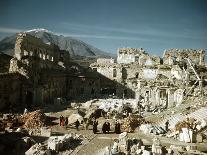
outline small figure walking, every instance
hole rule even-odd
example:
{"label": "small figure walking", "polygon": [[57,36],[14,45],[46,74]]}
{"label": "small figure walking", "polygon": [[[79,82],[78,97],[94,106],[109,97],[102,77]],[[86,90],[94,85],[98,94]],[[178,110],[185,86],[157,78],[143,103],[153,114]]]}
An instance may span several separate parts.
{"label": "small figure walking", "polygon": [[167,133],[168,131],[169,127],[168,129],[169,125],[169,121],[168,119],[165,123],[165,129]]}
{"label": "small figure walking", "polygon": [[78,132],[79,130],[80,123],[78,119],[77,120],[75,123],[75,126],[77,130]]}
{"label": "small figure walking", "polygon": [[61,115],[59,119],[59,123],[61,127],[62,124],[63,116]]}
{"label": "small figure walking", "polygon": [[98,121],[96,119],[93,123],[93,133],[96,134],[98,130],[97,131]]}
{"label": "small figure walking", "polygon": [[62,117],[61,126],[65,126],[65,119],[66,118]]}
{"label": "small figure walking", "polygon": [[69,125],[68,124],[68,119],[69,118],[65,117],[65,126]]}
{"label": "small figure walking", "polygon": [[106,133],[108,133],[109,135],[110,129],[110,124],[108,120],[106,122]]}
{"label": "small figure walking", "polygon": [[121,127],[119,122],[117,121],[116,120],[115,127],[115,132],[116,134],[120,134],[121,132],[121,128],[120,130]]}

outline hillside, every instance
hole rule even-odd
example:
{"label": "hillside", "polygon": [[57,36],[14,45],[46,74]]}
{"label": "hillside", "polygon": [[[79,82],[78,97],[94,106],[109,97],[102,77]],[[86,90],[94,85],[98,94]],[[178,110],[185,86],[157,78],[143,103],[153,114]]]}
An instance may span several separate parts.
{"label": "hillside", "polygon": [[[72,58],[73,57],[77,56],[92,57],[96,58],[99,57],[113,57],[113,55],[109,53],[99,50],[101,49],[96,48],[91,45],[87,44],[84,42],[74,38],[70,37],[66,37],[62,35],[59,35],[55,34],[52,32],[45,29],[33,29],[25,32],[28,33],[34,36],[39,38],[45,43],[53,43],[59,46],[60,48],[60,49],[69,51],[69,52]],[[0,51],[4,53],[9,55],[13,55],[15,42],[16,40],[17,34],[7,37],[0,41]]]}

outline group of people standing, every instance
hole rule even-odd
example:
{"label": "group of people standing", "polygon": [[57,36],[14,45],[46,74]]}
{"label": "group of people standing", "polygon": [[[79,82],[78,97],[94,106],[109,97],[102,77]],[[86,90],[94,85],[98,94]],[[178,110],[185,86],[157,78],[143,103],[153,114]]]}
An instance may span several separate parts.
{"label": "group of people standing", "polygon": [[[106,133],[109,134],[111,129],[111,125],[109,121],[110,120],[106,120],[103,124],[102,127],[102,131],[105,135]],[[63,117],[61,114],[60,119],[59,125],[62,126],[67,126],[68,124],[68,119],[67,117]],[[117,134],[120,134],[121,132],[121,125],[116,119],[115,126],[115,130],[113,131]],[[95,119],[93,122],[93,132],[95,135],[98,131],[98,121]],[[77,119],[74,124],[75,124],[76,129],[79,130],[80,123],[78,119]]]}
{"label": "group of people standing", "polygon": [[60,126],[67,126],[68,124],[68,118],[66,116],[65,118],[61,115],[59,120],[61,121],[59,122]]}
{"label": "group of people standing", "polygon": [[[111,129],[111,125],[109,121],[107,119],[107,121],[103,123],[102,128],[102,132],[105,134],[109,134]],[[121,125],[117,120],[115,123],[115,131],[114,131],[116,134],[120,134],[121,132]],[[93,123],[93,132],[94,134],[98,132],[97,125],[98,127],[98,122],[96,119]]]}

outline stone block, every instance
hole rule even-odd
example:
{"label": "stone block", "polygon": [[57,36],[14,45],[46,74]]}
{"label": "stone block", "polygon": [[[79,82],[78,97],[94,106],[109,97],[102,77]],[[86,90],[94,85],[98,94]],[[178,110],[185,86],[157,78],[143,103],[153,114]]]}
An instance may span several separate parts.
{"label": "stone block", "polygon": [[50,137],[52,132],[51,133],[51,129],[49,129],[46,127],[42,127],[41,130],[41,136],[48,137]]}

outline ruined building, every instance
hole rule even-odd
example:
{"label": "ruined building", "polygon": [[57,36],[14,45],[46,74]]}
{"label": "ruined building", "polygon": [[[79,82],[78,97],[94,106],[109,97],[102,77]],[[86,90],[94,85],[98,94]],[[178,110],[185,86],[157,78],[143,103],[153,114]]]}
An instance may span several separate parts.
{"label": "ruined building", "polygon": [[20,107],[46,104],[53,103],[58,98],[74,99],[81,98],[85,99],[92,98],[116,97],[119,98],[133,98],[147,107],[159,107],[164,108],[173,106],[181,103],[184,99],[190,95],[201,96],[206,92],[202,90],[206,84],[206,70],[204,58],[205,54],[205,50],[180,50],[172,49],[164,52],[163,58],[155,56],[150,56],[144,49],[124,48],[118,49],[117,60],[113,59],[107,59],[103,58],[97,59],[97,62],[90,65],[90,69],[87,70],[73,62],[70,61],[70,56],[68,51],[60,50],[58,46],[49,43],[45,44],[39,39],[26,33],[20,33],[17,38],[14,51],[14,56],[10,57],[0,53],[0,85],[0,110],[7,108],[11,106]]}
{"label": "ruined building", "polygon": [[187,95],[198,95],[198,91],[202,96],[202,88],[205,84],[204,77],[206,70],[204,58],[205,54],[205,50],[193,50],[189,49],[183,50],[171,50],[165,51],[163,58],[151,56],[145,51],[142,49],[125,48],[118,49],[118,53],[117,62],[114,60],[98,59],[96,63],[91,64],[90,67],[108,78],[121,84],[122,88],[117,85],[112,88],[107,89],[114,89],[113,94],[119,97],[130,98],[134,98],[143,104],[153,108],[158,107],[164,108],[171,107],[182,102]]}
{"label": "ruined building", "polygon": [[5,60],[6,62],[1,61],[0,66],[1,66],[0,83],[0,110],[11,107],[9,106],[15,107],[39,105],[50,103],[54,103],[55,99],[60,97],[69,98],[74,98],[78,96],[95,96],[97,92],[97,88],[99,84],[99,79],[94,77],[93,75],[85,74],[81,67],[76,64],[71,63],[70,60],[69,52],[67,51],[60,50],[59,47],[53,44],[47,44],[43,43],[40,39],[30,35],[26,33],[20,33],[16,40],[13,58],[4,59],[5,55],[1,54],[1,58]]}

